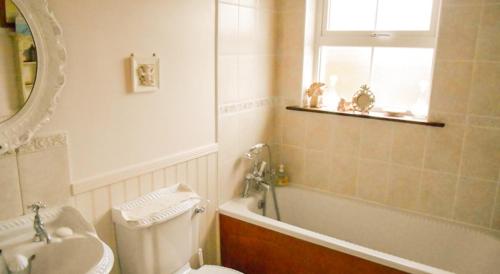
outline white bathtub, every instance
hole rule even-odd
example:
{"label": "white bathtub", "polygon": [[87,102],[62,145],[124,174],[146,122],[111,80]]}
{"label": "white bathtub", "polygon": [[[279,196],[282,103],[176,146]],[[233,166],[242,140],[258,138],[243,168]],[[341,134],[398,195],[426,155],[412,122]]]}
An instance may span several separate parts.
{"label": "white bathtub", "polygon": [[[234,218],[300,239],[410,273],[460,273],[487,274],[500,273],[500,236],[475,230],[448,222],[404,212],[385,207],[322,193],[297,187],[277,188],[278,200],[282,222],[261,215],[261,210],[257,209],[257,197],[234,199],[220,206],[220,213]],[[273,204],[268,200],[268,210],[272,211]]]}

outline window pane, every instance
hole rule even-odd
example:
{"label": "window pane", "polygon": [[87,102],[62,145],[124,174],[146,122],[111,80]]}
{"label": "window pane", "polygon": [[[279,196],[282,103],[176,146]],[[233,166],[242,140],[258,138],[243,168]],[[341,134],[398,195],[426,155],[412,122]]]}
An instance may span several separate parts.
{"label": "window pane", "polygon": [[423,97],[428,99],[430,92],[431,73],[433,60],[433,49],[413,48],[375,48],[373,60],[372,81],[372,90],[376,97],[376,106],[380,107],[403,108],[407,110],[411,110],[419,98]]}
{"label": "window pane", "polygon": [[336,95],[349,101],[362,84],[369,84],[370,74],[371,47],[321,47],[320,72],[320,81],[328,85],[328,90],[331,91],[336,92]]}
{"label": "window pane", "polygon": [[420,30],[425,31],[430,29],[433,4],[433,0],[379,0],[376,30]]}
{"label": "window pane", "polygon": [[328,24],[327,29],[333,31],[344,31],[367,30],[373,30],[375,26],[375,20],[377,0],[329,0]]}
{"label": "window pane", "polygon": [[336,0],[329,0],[328,23],[327,30],[334,31],[371,31],[376,30],[399,31],[425,31],[430,29],[432,14],[434,0]]}

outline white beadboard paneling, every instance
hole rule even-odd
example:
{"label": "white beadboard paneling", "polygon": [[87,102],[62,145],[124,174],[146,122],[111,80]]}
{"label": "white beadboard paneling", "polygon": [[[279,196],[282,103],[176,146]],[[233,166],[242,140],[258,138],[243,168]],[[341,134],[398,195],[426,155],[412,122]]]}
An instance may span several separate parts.
{"label": "white beadboard paneling", "polygon": [[159,169],[161,170],[154,171],[153,174],[153,189],[156,190],[163,188],[165,185],[165,180],[164,169]]}
{"label": "white beadboard paneling", "polygon": [[[206,263],[216,263],[218,255],[217,252],[218,244],[215,219],[216,209],[218,204],[217,169],[217,155],[214,153],[165,167],[116,182],[112,183],[107,183],[103,186],[74,196],[71,199],[86,219],[93,223],[100,237],[116,252],[116,242],[111,214],[111,207],[136,198],[143,194],[147,193],[154,189],[162,188],[179,182],[188,184],[202,197],[204,201],[211,200],[204,215],[200,215],[200,245],[204,250],[205,259]],[[117,259],[112,273],[120,273]]]}
{"label": "white beadboard paneling", "polygon": [[187,182],[187,163],[183,162],[185,163],[181,163],[176,166],[176,176],[177,174],[176,181],[177,183],[181,183],[186,184]]}
{"label": "white beadboard paneling", "polygon": [[207,258],[206,262],[210,264],[220,264],[221,262],[220,255],[218,251],[220,250],[219,243],[219,236],[217,227],[218,227],[216,210],[218,206],[219,202],[219,196],[218,175],[218,161],[217,154],[212,154],[207,157],[207,162],[208,166],[207,173],[207,183],[208,197],[210,201],[208,205],[207,212],[207,219],[208,217],[207,225],[209,229],[209,238],[205,247],[205,253]]}
{"label": "white beadboard paneling", "polygon": [[75,196],[75,200],[76,208],[81,212],[83,216],[88,222],[93,223],[94,219],[93,212],[93,197],[91,192],[86,192]]}
{"label": "white beadboard paneling", "polygon": [[143,195],[148,193],[152,191],[153,187],[152,177],[152,173],[148,173],[148,174],[141,175],[139,178],[140,184],[140,195]]}
{"label": "white beadboard paneling", "polygon": [[119,182],[109,186],[110,190],[111,206],[115,206],[123,203],[126,201],[125,188],[125,183],[123,182]]}
{"label": "white beadboard paneling", "polygon": [[192,160],[187,163],[187,180],[185,183],[195,190],[198,191],[198,187],[197,182],[198,182],[197,165],[197,160],[195,159],[196,160]]}
{"label": "white beadboard paneling", "polygon": [[177,182],[177,166],[171,166],[173,167],[169,167],[164,170],[165,174],[165,184],[166,186],[170,186],[176,184]]}
{"label": "white beadboard paneling", "polygon": [[129,201],[134,199],[140,196],[139,184],[139,179],[138,177],[134,177],[127,180],[126,179],[125,186],[125,193],[126,201]]}
{"label": "white beadboard paneling", "polygon": [[91,178],[73,182],[72,187],[72,191],[73,195],[85,192],[112,184],[115,182],[125,180],[129,178],[135,177],[167,167],[176,165],[179,163],[183,163],[190,160],[206,156],[218,152],[218,144],[211,144],[205,146],[199,147],[186,151],[171,155],[158,159],[122,168],[103,174],[98,175]]}
{"label": "white beadboard paneling", "polygon": [[110,188],[106,187],[102,188],[100,188],[93,191],[92,190],[93,202],[93,209],[94,221],[99,221],[110,209]]}

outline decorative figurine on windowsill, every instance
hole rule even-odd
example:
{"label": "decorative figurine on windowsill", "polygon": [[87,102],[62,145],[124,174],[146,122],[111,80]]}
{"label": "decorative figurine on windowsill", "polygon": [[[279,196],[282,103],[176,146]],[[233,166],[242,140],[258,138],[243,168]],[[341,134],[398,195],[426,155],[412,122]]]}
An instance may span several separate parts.
{"label": "decorative figurine on windowsill", "polygon": [[323,83],[315,82],[310,85],[310,86],[306,91],[307,97],[308,95],[311,99],[309,104],[311,108],[321,108],[322,106],[322,96],[324,93],[323,87],[326,85]]}
{"label": "decorative figurine on windowsill", "polygon": [[354,111],[353,110],[352,103],[347,101],[346,99],[342,98],[341,98],[338,104],[337,111],[342,112]]}
{"label": "decorative figurine on windowsill", "polygon": [[355,111],[359,111],[363,114],[368,114],[371,109],[373,108],[375,101],[375,97],[373,93],[372,93],[367,85],[363,85],[354,95],[352,101],[352,107]]}

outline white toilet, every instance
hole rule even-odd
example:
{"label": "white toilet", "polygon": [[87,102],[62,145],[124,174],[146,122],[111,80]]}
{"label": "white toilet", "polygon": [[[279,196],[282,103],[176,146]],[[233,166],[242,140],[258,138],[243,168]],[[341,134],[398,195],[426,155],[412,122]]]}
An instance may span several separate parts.
{"label": "white toilet", "polygon": [[196,270],[191,268],[190,261],[196,258],[198,252],[199,218],[203,213],[197,210],[202,199],[187,186],[178,184],[174,186],[156,191],[113,208],[112,213],[115,224],[120,265],[122,273],[127,274],[237,274],[242,272],[219,266],[205,265]]}

